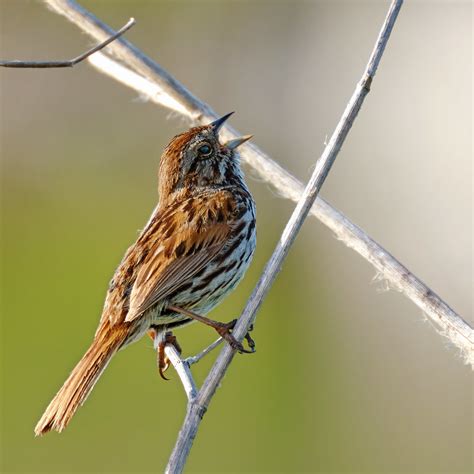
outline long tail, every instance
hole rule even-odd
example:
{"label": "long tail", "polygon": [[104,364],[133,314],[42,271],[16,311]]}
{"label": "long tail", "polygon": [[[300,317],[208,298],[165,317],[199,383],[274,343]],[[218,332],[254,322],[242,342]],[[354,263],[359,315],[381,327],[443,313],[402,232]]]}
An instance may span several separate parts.
{"label": "long tail", "polygon": [[92,344],[48,406],[35,428],[36,437],[52,430],[60,432],[66,427],[79,406],[83,404],[98,379],[112,357],[116,353],[127,337],[128,331],[126,327],[117,326],[111,329],[108,325],[97,333]]}

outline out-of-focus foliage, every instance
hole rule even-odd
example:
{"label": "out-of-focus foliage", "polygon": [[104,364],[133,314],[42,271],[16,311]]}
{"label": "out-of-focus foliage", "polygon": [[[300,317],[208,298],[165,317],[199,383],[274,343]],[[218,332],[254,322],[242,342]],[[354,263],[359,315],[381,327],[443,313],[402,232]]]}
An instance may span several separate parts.
{"label": "out-of-focus foliage", "polygon": [[[10,472],[161,472],[184,415],[185,399],[176,376],[165,384],[157,374],[151,341],[143,340],[117,355],[65,433],[34,440],[32,427],[92,338],[110,275],[154,207],[156,199],[156,171],[161,150],[185,125],[155,106],[136,100],[134,94],[83,64],[72,70],[1,70],[2,246],[2,470]],[[259,349],[255,355],[237,357],[207,413],[189,461],[188,472],[468,472],[471,461],[470,372],[427,323],[422,323],[419,310],[395,292],[378,293],[371,266],[337,242],[319,222],[309,219],[259,315],[254,335]],[[470,288],[470,161],[470,3],[407,3],[402,10],[371,93],[322,194],[373,235],[466,317],[471,313]],[[238,111],[232,121],[243,133],[254,133],[256,142],[301,179],[306,178],[360,76],[386,12],[386,2],[114,2],[100,0],[83,2],[105,21],[117,28],[133,15],[139,22],[127,36],[219,112]],[[76,28],[35,2],[1,0],[1,56],[6,58],[59,59],[73,56],[91,44]],[[246,170],[258,205],[258,253],[245,281],[212,316],[223,321],[234,318],[241,310],[292,208]],[[177,333],[186,354],[197,351],[216,336],[210,330],[194,325]],[[196,378],[202,380],[214,356],[196,366]]]}

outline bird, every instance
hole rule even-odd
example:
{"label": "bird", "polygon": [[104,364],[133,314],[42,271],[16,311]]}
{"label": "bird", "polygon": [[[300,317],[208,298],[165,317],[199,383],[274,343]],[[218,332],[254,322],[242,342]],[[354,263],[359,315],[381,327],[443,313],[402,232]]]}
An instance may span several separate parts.
{"label": "bird", "polygon": [[233,111],[206,125],[194,127],[174,137],[161,155],[158,176],[158,204],[134,244],[129,247],[110,281],[100,321],[90,346],[48,406],[35,428],[35,435],[42,435],[52,430],[63,431],[77,410],[84,402],[111,359],[117,352],[148,333],[165,335],[158,347],[158,365],[162,377],[169,364],[164,353],[164,343],[176,341],[171,331],[196,320],[214,328],[236,351],[250,352],[231,335],[235,320],[225,324],[204,316],[224,299],[240,282],[251,262],[256,246],[256,210],[254,201],[244,179],[237,148],[253,136],[248,135],[220,143],[219,132]]}

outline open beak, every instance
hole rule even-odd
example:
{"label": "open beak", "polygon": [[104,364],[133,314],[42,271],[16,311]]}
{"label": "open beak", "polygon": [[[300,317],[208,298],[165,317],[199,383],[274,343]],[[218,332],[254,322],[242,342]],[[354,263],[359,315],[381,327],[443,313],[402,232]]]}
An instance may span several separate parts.
{"label": "open beak", "polygon": [[234,112],[231,112],[221,117],[213,122],[208,125],[213,128],[215,133],[217,134],[219,130],[226,121]]}
{"label": "open beak", "polygon": [[223,145],[232,150],[236,149],[238,147],[253,137],[253,135],[248,135],[234,139],[230,140]]}

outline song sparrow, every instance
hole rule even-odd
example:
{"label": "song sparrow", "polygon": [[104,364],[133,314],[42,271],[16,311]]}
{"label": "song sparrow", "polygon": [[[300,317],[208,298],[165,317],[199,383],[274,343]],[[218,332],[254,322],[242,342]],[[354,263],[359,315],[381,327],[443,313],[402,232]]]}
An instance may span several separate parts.
{"label": "song sparrow", "polygon": [[[208,125],[193,128],[175,137],[165,150],[161,158],[159,173],[159,202],[149,221],[137,240],[128,250],[110,282],[101,319],[92,344],[47,408],[35,429],[36,436],[54,429],[60,432],[66,427],[79,405],[83,403],[113,355],[120,349],[140,338],[151,329],[160,333],[186,324],[196,319],[215,328],[236,350],[244,351],[243,347],[231,336],[232,323],[227,324],[215,322],[203,316],[221,301],[241,280],[252,258],[256,244],[255,207],[252,197],[243,179],[236,148],[251,137],[247,136],[221,144],[218,138],[219,129],[231,114],[228,114]],[[166,368],[166,361],[160,360],[160,373]]]}

